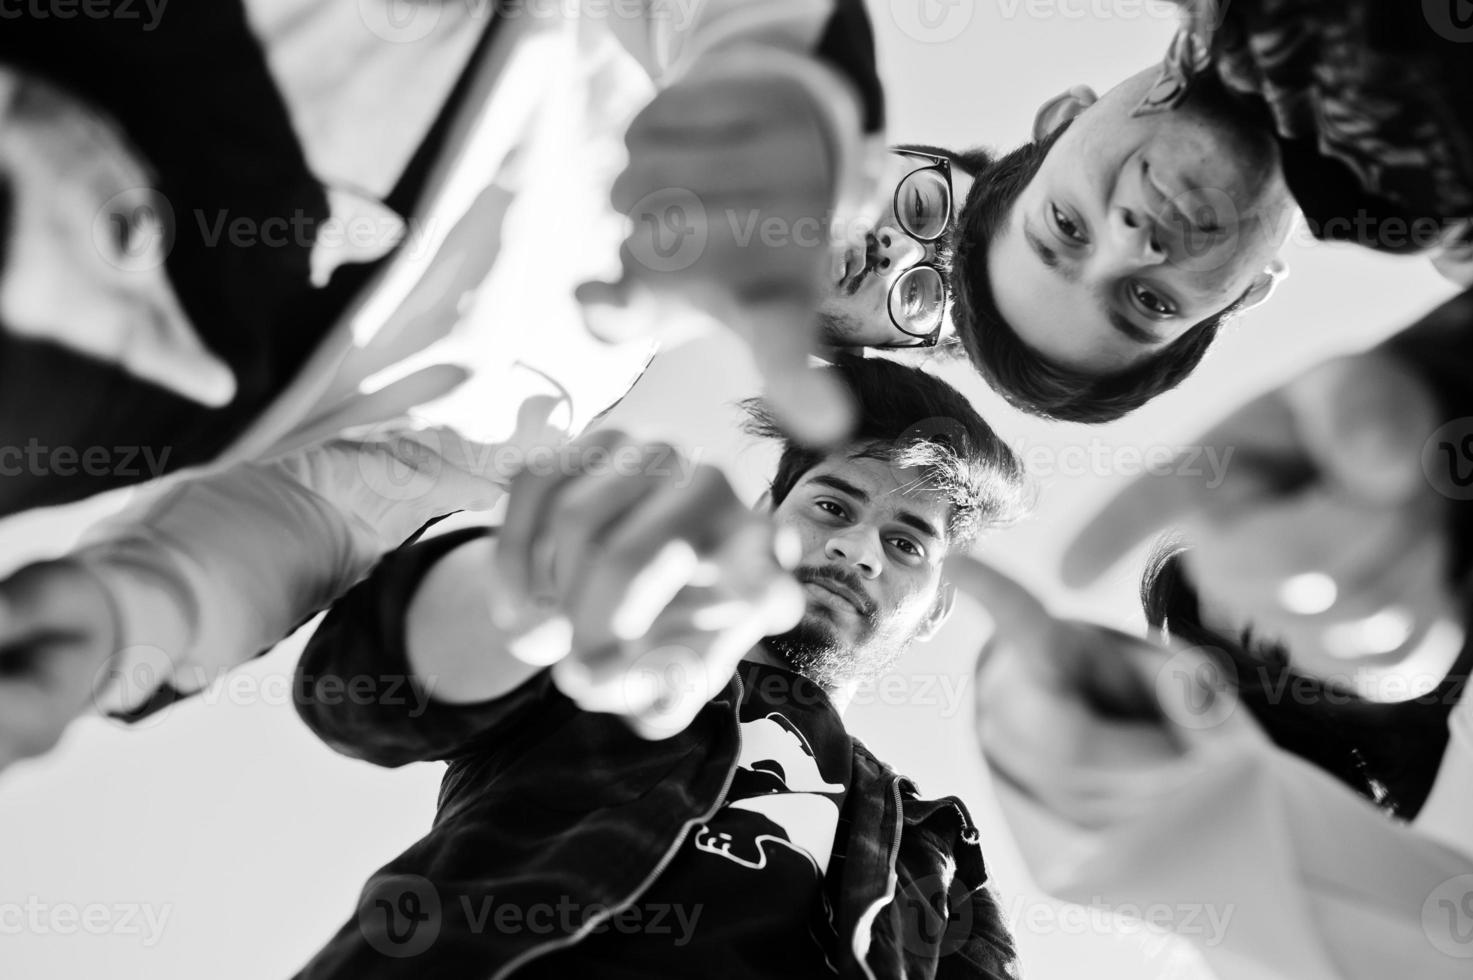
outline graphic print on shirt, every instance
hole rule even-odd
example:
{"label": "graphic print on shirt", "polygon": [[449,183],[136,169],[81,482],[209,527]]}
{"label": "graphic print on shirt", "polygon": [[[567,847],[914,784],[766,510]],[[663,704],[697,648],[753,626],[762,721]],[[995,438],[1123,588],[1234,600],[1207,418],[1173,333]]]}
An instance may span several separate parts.
{"label": "graphic print on shirt", "polygon": [[837,827],[839,808],[831,794],[842,799],[844,784],[825,781],[808,742],[788,719],[776,712],[756,720],[742,723],[742,747],[727,807],[748,811],[766,818],[772,829],[745,840],[703,824],[694,840],[694,847],[756,871],[767,867],[771,848],[782,847],[807,857],[820,877],[826,873]]}

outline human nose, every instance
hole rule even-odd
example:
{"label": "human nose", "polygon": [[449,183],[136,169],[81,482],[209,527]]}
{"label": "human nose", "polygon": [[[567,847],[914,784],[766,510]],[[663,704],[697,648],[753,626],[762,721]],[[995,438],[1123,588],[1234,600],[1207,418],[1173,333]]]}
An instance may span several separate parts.
{"label": "human nose", "polygon": [[882,226],[872,235],[869,245],[872,266],[882,274],[888,275],[900,272],[910,268],[922,261],[925,255],[925,247],[900,230],[889,226]]}
{"label": "human nose", "polygon": [[873,580],[881,571],[881,560],[877,535],[868,532],[858,527],[851,527],[835,532],[825,543],[824,555],[829,561],[851,566],[864,578]]}
{"label": "human nose", "polygon": [[1159,265],[1165,261],[1166,253],[1154,221],[1142,210],[1126,206],[1118,206],[1112,212],[1109,223],[1111,240],[1115,246],[1120,262],[1135,267]]}

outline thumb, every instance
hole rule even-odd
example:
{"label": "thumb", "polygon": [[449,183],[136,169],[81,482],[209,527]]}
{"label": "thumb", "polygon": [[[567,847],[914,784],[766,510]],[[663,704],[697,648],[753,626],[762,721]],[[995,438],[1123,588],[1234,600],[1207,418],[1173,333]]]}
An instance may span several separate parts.
{"label": "thumb", "polygon": [[748,347],[763,381],[764,395],[785,431],[799,443],[813,448],[838,445],[854,430],[856,409],[852,394],[829,372],[812,370],[809,359],[816,347],[818,327],[812,304],[803,299],[777,299],[747,303],[736,313],[738,332]]}

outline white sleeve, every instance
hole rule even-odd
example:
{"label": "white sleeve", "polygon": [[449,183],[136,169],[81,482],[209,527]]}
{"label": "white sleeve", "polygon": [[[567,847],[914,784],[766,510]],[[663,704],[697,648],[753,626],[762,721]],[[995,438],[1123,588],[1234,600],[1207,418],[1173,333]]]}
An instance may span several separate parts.
{"label": "white sleeve", "polygon": [[326,441],[271,462],[245,464],[177,484],[162,495],[102,525],[74,556],[102,579],[117,605],[122,643],[112,686],[97,699],[102,710],[127,712],[136,709],[165,682],[184,694],[200,690],[222,673],[268,649],[363,578],[384,554],[403,543],[430,519],[458,510],[491,508],[503,494],[503,483],[494,477],[496,449],[465,440],[447,428],[380,430],[371,435]]}
{"label": "white sleeve", "polygon": [[[1107,758],[1101,748],[1138,737],[1131,727],[1096,719],[1096,731],[1066,758],[1051,741],[1056,729],[1035,711],[1028,738],[1002,738],[984,746],[1005,815],[1040,888],[1065,901],[1105,908],[1164,926],[1195,945],[1220,980],[1379,980],[1397,976],[1431,980],[1467,980],[1473,962],[1473,861],[1390,819],[1317,768],[1274,748],[1240,706],[1219,724],[1174,734],[1185,748],[1172,759]],[[1051,694],[1066,717],[1074,711],[1063,696]]]}

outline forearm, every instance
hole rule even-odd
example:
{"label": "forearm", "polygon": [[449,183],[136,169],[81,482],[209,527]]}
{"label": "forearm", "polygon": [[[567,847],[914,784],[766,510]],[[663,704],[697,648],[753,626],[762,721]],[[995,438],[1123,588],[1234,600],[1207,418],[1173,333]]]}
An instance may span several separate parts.
{"label": "forearm", "polygon": [[492,541],[484,529],[457,532],[409,546],[387,557],[369,578],[336,603],[307,646],[298,668],[299,713],[313,732],[342,754],[387,766],[451,757],[490,739],[552,693],[546,672],[514,659],[492,625],[484,601],[484,566]]}
{"label": "forearm", "polygon": [[182,693],[196,692],[222,673],[271,647],[364,577],[381,556],[415,533],[426,521],[462,507],[487,506],[499,489],[455,464],[464,453],[443,453],[443,430],[370,440],[333,440],[270,463],[249,464],[181,483],[139,509],[107,524],[75,556],[105,583],[119,612],[121,662],[115,666],[124,680],[103,703],[105,709],[127,712],[139,707],[163,683]]}
{"label": "forearm", "polygon": [[[492,618],[486,595],[486,583],[496,548],[496,538],[487,536],[468,541],[447,554],[430,567],[409,602],[404,630],[407,664],[418,681],[440,704],[461,705],[493,700],[507,694],[531,678],[540,669],[510,652],[517,639],[497,626]],[[545,661],[555,656],[555,652],[536,658]]]}

